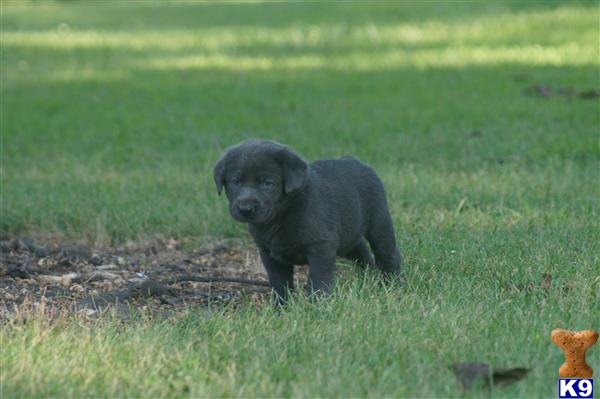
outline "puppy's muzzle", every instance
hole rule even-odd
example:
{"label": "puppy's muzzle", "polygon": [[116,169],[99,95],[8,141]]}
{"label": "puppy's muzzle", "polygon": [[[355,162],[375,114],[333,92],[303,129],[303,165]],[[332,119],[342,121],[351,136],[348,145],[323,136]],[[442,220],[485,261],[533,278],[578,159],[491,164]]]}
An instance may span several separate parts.
{"label": "puppy's muzzle", "polygon": [[247,218],[251,217],[256,213],[257,207],[256,203],[248,201],[244,201],[237,204],[238,211],[241,216]]}

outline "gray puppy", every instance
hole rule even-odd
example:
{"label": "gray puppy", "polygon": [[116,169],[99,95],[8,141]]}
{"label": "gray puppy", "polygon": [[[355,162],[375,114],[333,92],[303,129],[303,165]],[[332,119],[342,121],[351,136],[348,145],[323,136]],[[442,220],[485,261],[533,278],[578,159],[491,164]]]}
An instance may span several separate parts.
{"label": "gray puppy", "polygon": [[[382,182],[372,168],[351,157],[318,160],[309,164],[303,158],[286,146],[270,141],[248,140],[227,149],[214,167],[214,177],[218,193],[225,189],[232,217],[240,222],[247,223],[269,277],[270,283],[281,301],[285,301],[289,290],[293,290],[293,277],[294,265],[309,264],[309,295],[318,292],[327,293],[332,289],[336,256],[342,256],[363,265],[374,266],[388,277],[399,277],[401,260]],[[375,256],[373,260],[367,240]]]}

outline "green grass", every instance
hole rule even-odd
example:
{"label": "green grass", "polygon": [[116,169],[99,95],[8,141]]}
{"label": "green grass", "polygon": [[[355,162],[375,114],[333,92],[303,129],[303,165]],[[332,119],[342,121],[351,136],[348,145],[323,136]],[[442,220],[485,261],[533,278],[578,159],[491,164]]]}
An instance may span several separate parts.
{"label": "green grass", "polygon": [[[431,279],[414,277],[407,288],[383,290],[372,278],[343,277],[341,286],[334,296],[316,304],[300,299],[283,312],[268,306],[257,308],[248,304],[236,310],[228,309],[213,311],[190,309],[187,316],[161,321],[143,318],[133,323],[105,320],[91,324],[60,320],[50,327],[39,322],[20,327],[4,328],[1,332],[4,344],[4,389],[6,397],[99,397],[189,397],[386,397],[463,397],[449,366],[455,360],[487,361],[500,367],[528,366],[533,369],[526,382],[493,391],[496,397],[552,397],[556,395],[556,372],[563,360],[562,352],[549,341],[549,330],[558,325],[578,327],[588,326],[600,309],[590,306],[590,301],[598,301],[597,284],[580,278],[591,272],[591,266],[583,267],[571,280],[577,281],[573,294],[546,296],[540,288],[530,292],[500,292],[495,276],[498,270],[482,270],[480,279],[455,256],[446,262],[423,270]],[[600,361],[599,351],[591,350],[587,360],[594,366]],[[457,279],[452,269],[473,277]],[[486,391],[473,391],[472,396],[482,396]]]}
{"label": "green grass", "polygon": [[[526,383],[493,392],[493,396],[556,396],[555,376],[563,355],[548,340],[552,328],[600,328],[600,154],[598,101],[558,95],[546,99],[524,93],[535,83],[581,90],[600,88],[599,2],[496,2],[180,4],[161,5],[97,2],[2,2],[1,50],[2,196],[1,235],[62,236],[101,245],[151,237],[248,237],[243,227],[230,219],[224,199],[216,195],[210,169],[224,147],[250,137],[271,138],[291,145],[309,159],[352,154],[373,165],[384,180],[406,265],[407,288],[385,292],[353,273],[342,273],[339,291],[327,301],[312,305],[300,299],[285,313],[246,304],[235,310],[193,309],[188,316],[169,321],[145,320],[128,324],[106,321],[84,327],[69,319],[50,327],[40,323],[2,326],[1,388],[5,397],[56,396],[328,396],[463,396],[446,365],[455,360],[488,361],[501,366],[525,365],[534,368]],[[505,291],[506,283],[540,282],[542,272],[554,276],[551,293]],[[600,349],[590,349],[590,365],[600,371]],[[559,289],[564,282],[572,287],[566,294]]]}

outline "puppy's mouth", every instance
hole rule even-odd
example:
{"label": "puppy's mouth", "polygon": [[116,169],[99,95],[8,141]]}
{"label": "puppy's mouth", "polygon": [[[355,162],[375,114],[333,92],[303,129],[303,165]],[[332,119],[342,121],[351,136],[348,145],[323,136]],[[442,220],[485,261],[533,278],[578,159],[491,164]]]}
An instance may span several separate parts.
{"label": "puppy's mouth", "polygon": [[253,223],[255,218],[252,216],[244,216],[237,214],[233,214],[232,216],[236,221],[244,223]]}
{"label": "puppy's mouth", "polygon": [[235,209],[231,209],[231,214],[234,219],[239,222],[244,223],[248,223],[263,224],[268,222],[270,218],[270,213],[266,212],[262,212],[261,210],[257,210],[250,214],[245,214]]}

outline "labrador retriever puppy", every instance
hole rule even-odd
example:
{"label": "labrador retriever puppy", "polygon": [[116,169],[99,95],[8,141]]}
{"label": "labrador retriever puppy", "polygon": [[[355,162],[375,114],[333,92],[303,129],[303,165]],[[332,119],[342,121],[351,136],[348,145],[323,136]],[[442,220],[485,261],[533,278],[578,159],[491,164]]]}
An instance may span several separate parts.
{"label": "labrador retriever puppy", "polygon": [[[328,294],[333,286],[336,256],[342,256],[363,265],[376,267],[387,277],[400,277],[401,257],[397,247],[394,230],[387,203],[383,184],[373,169],[354,158],[324,159],[309,163],[288,147],[272,141],[248,140],[228,148],[214,166],[214,178],[219,195],[224,187],[229,203],[229,211],[234,219],[248,225],[273,288],[280,302],[284,302],[293,288],[294,265],[309,264],[308,294]],[[372,257],[368,243],[373,252]]]}

